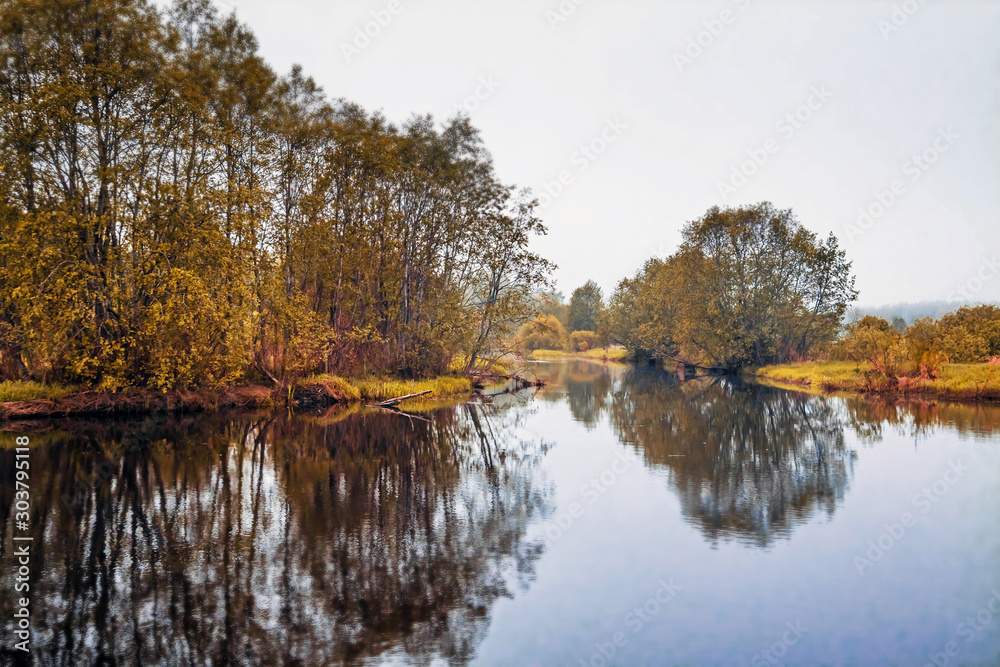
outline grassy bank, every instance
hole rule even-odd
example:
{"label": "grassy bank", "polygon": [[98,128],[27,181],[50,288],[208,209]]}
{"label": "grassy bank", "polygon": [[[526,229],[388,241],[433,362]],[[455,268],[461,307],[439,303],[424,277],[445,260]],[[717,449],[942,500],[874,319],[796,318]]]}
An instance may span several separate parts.
{"label": "grassy bank", "polygon": [[540,361],[579,358],[595,359],[606,361],[625,361],[629,357],[627,350],[622,347],[613,347],[608,349],[600,348],[591,349],[585,352],[570,352],[554,350],[545,350],[541,349],[533,351],[529,357],[533,360]]}
{"label": "grassy bank", "polygon": [[350,379],[331,375],[317,375],[306,380],[304,384],[324,384],[329,386],[336,392],[342,394],[349,401],[379,402],[406,395],[429,391],[433,392],[433,396],[452,396],[472,393],[472,384],[468,378],[456,376],[445,376],[424,380],[404,380],[389,378]]}
{"label": "grassy bank", "polygon": [[8,381],[0,383],[0,403],[16,401],[39,400],[58,400],[77,391],[77,387],[46,384],[31,382]]}
{"label": "grassy bank", "polygon": [[81,415],[102,416],[164,412],[194,412],[225,409],[268,409],[285,404],[302,409],[342,404],[346,405],[378,402],[410,394],[431,391],[422,399],[468,396],[472,391],[472,383],[468,378],[448,375],[426,380],[404,380],[389,378],[370,378],[348,379],[330,375],[317,375],[297,383],[291,388],[279,389],[257,386],[230,387],[221,389],[162,392],[148,389],[128,389],[118,392],[96,392],[72,387],[44,385],[32,382],[0,382],[0,417],[7,419],[42,419],[55,416]]}
{"label": "grassy bank", "polygon": [[755,377],[781,383],[799,385],[826,392],[845,391],[893,395],[921,395],[960,400],[1000,400],[1000,365],[984,364],[944,364],[937,378],[927,380],[907,377],[888,379],[872,372],[871,365],[852,362],[828,361],[816,361],[762,367],[751,373]]}

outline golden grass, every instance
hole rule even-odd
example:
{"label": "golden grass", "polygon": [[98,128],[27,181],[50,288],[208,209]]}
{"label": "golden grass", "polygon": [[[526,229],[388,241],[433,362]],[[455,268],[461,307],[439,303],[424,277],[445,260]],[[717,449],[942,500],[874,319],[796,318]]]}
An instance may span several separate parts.
{"label": "golden grass", "polygon": [[335,375],[327,374],[321,374],[310,377],[306,383],[314,383],[327,385],[334,394],[344,396],[346,399],[356,401],[361,400],[362,396],[358,386],[353,381]]}
{"label": "golden grass", "polygon": [[[468,355],[460,354],[454,356],[449,366],[449,372],[456,374],[460,374],[464,373],[468,360]],[[489,372],[498,375],[508,375],[509,372],[502,359],[498,359],[489,367]],[[489,362],[481,360],[477,363],[477,367],[482,368]]]}
{"label": "golden grass", "polygon": [[[897,383],[885,389],[884,393],[927,394],[946,398],[967,399],[1000,399],[1000,366],[988,364],[944,364],[937,378],[926,380],[911,378],[900,378]],[[852,362],[820,361],[768,366],[757,369],[754,373],[757,377],[788,384],[800,384],[827,391],[872,391],[879,393],[880,389],[874,389],[865,376],[866,372],[871,370],[871,365]]]}
{"label": "golden grass", "polygon": [[761,367],[753,373],[757,376],[780,382],[809,385],[818,388],[825,386],[847,384],[863,381],[863,372],[869,368],[854,362],[832,361],[814,361]]}
{"label": "golden grass", "polygon": [[471,382],[468,378],[453,376],[442,376],[427,380],[405,380],[381,377],[373,377],[356,379],[324,374],[310,377],[304,382],[326,384],[335,392],[344,396],[349,400],[382,401],[414,393],[432,391],[434,396],[451,396],[469,393],[473,390]]}
{"label": "golden grass", "polygon": [[[326,384],[333,395],[342,397],[348,402],[379,402],[411,394],[429,391],[434,393],[419,398],[422,400],[449,397],[466,396],[472,392],[472,384],[469,378],[447,375],[425,380],[406,380],[384,377],[348,378],[327,374],[310,376],[302,384]],[[408,405],[413,401],[406,401]]]}
{"label": "golden grass", "polygon": [[54,385],[45,385],[35,382],[8,381],[0,383],[0,403],[5,402],[21,401],[42,399],[47,400],[58,400],[76,391],[77,387]]}
{"label": "golden grass", "polygon": [[573,358],[588,358],[601,360],[618,361],[625,361],[629,356],[627,350],[623,347],[615,346],[607,349],[601,348],[596,348],[583,352],[571,352],[555,350],[536,350],[531,353],[530,358],[537,361],[551,360]]}

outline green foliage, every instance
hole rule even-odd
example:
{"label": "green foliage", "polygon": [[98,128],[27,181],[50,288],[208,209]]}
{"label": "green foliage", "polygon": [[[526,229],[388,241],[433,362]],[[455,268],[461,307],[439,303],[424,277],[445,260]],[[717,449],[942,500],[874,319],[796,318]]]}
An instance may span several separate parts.
{"label": "green foliage", "polygon": [[570,334],[569,341],[569,346],[572,351],[577,352],[585,352],[600,347],[600,340],[597,334],[593,331],[575,331]]}
{"label": "green foliage", "polygon": [[540,315],[522,327],[519,333],[519,338],[524,349],[531,351],[540,349],[553,350],[564,350],[567,346],[567,338],[562,325],[556,317],[551,315]]}
{"label": "green foliage", "polygon": [[572,295],[568,311],[566,325],[569,331],[596,331],[603,308],[603,299],[601,290],[595,282],[591,280],[575,290]]}

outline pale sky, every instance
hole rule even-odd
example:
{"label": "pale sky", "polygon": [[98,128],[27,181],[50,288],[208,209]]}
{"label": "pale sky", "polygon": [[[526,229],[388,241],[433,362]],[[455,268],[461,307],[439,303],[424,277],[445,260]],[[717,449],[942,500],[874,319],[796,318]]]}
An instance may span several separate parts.
{"label": "pale sky", "polygon": [[[235,4],[238,16],[257,33],[263,55],[280,74],[298,62],[334,98],[345,97],[400,123],[415,112],[446,116],[466,101],[504,182],[532,188],[548,205],[539,211],[550,232],[534,247],[560,266],[555,277],[565,295],[591,277],[609,294],[619,279],[633,274],[649,256],[674,252],[682,225],[712,207],[768,200],[780,208],[792,208],[806,227],[822,235],[834,231],[854,263],[862,305],[957,298],[962,287],[971,302],[1000,300],[1000,37],[1000,1],[909,0],[884,3],[810,0],[636,1],[608,0],[498,0],[494,2],[421,0],[217,0],[224,11]],[[379,19],[367,45],[355,33]],[[561,173],[567,183],[555,198],[541,197],[555,190]],[[872,210],[871,222],[858,223],[861,208]],[[719,184],[740,185],[723,194]]]}

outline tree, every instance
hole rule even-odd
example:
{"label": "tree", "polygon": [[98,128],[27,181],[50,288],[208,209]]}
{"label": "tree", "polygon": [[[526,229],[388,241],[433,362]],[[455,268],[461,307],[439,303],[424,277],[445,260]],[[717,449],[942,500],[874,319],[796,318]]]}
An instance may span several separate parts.
{"label": "tree", "polygon": [[633,281],[621,284],[612,301],[613,314],[607,319],[609,335],[655,357],[680,355],[686,359],[734,369],[746,364],[762,364],[807,354],[814,346],[834,340],[847,305],[857,297],[849,263],[832,234],[824,242],[802,227],[790,210],[778,210],[766,202],[761,204],[733,209],[711,208],[703,217],[684,226],[681,249],[665,260],[652,259]]}
{"label": "tree", "polygon": [[589,280],[582,286],[574,290],[570,301],[567,319],[567,328],[571,331],[596,331],[599,319],[603,308],[602,293],[595,281]]}
{"label": "tree", "polygon": [[551,265],[530,250],[530,239],[544,232],[531,197],[500,181],[478,131],[463,116],[447,120],[441,127],[429,116],[415,116],[400,126],[344,100],[333,100],[298,66],[279,78],[260,57],[255,36],[232,15],[220,16],[208,0],[180,0],[164,11],[143,0],[12,0],[0,6],[0,370],[4,376],[63,381],[107,388],[136,385],[168,388],[231,383],[249,376],[286,380],[315,371],[354,373],[372,369],[410,375],[443,372],[457,353],[466,353],[472,363],[501,346],[536,310],[532,295],[547,288]]}

